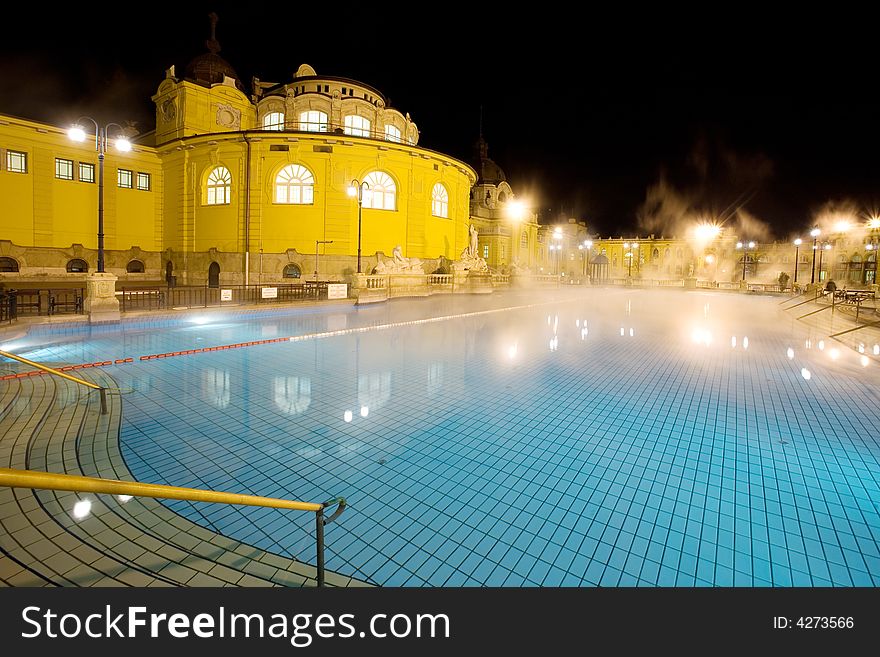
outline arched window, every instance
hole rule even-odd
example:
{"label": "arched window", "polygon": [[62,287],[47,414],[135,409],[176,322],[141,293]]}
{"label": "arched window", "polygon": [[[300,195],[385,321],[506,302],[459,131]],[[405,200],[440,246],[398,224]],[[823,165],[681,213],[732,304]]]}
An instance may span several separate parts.
{"label": "arched window", "polygon": [[84,260],[80,259],[71,259],[67,264],[66,268],[67,272],[76,273],[82,273],[88,271],[88,264]]}
{"label": "arched window", "polygon": [[385,140],[400,143],[401,141],[401,132],[399,128],[393,125],[385,125]]}
{"label": "arched window", "polygon": [[227,168],[220,166],[212,170],[207,179],[207,189],[206,204],[211,205],[230,204],[231,175]]}
{"label": "arched window", "polygon": [[139,260],[132,260],[127,263],[126,270],[129,273],[145,273],[145,266],[143,262]]}
{"label": "arched window", "polygon": [[299,124],[300,130],[311,132],[327,132],[328,127],[327,114],[324,112],[315,110],[305,111],[300,113]]}
{"label": "arched window", "polygon": [[275,179],[275,202],[287,204],[312,204],[314,200],[314,178],[310,171],[301,165],[291,164],[280,170]]}
{"label": "arched window", "polygon": [[448,218],[448,203],[449,195],[444,185],[438,182],[433,186],[432,193],[432,212],[433,216],[444,218]]}
{"label": "arched window", "polygon": [[396,210],[396,185],[389,175],[384,172],[376,171],[370,173],[365,177],[364,181],[369,185],[369,189],[364,188],[363,201],[363,207],[384,210]]}
{"label": "arched window", "polygon": [[7,257],[2,257],[0,260],[0,272],[5,273],[19,272],[19,263],[15,259]]}
{"label": "arched window", "polygon": [[655,247],[652,251],[652,260],[658,260],[659,258],[659,251],[660,250]]}
{"label": "arched window", "polygon": [[528,235],[527,231],[523,231],[521,234],[521,247],[523,248],[527,248],[528,246]]}
{"label": "arched window", "polygon": [[498,197],[498,201],[501,203],[505,203],[507,199],[507,197],[506,193],[502,191],[503,192],[499,192]]}
{"label": "arched window", "polygon": [[668,260],[670,258],[670,254],[671,254],[670,248],[666,247],[664,251],[664,260]]}
{"label": "arched window", "polygon": [[285,117],[283,112],[269,112],[263,118],[263,130],[274,130],[279,131],[284,130],[285,124]]}
{"label": "arched window", "polygon": [[354,115],[349,115],[344,118],[344,133],[350,135],[364,137],[370,137],[370,132],[371,124],[369,120],[363,117]]}
{"label": "arched window", "polygon": [[291,263],[286,266],[283,271],[283,278],[288,278],[299,279],[301,276],[301,270],[299,266],[295,264]]}

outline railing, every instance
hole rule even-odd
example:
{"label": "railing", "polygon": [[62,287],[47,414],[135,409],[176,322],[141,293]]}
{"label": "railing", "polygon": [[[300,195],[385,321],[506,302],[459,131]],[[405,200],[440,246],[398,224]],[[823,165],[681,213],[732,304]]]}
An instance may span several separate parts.
{"label": "railing", "polygon": [[138,310],[155,310],[167,308],[223,306],[223,305],[277,303],[304,300],[318,300],[327,299],[327,285],[332,282],[321,281],[292,284],[226,285],[217,287],[207,286],[183,286],[123,288],[116,292],[122,312]]}
{"label": "railing", "polygon": [[100,394],[101,414],[107,414],[106,393],[107,389],[98,385],[41,364],[11,353],[0,350],[0,356],[6,357],[54,375],[87,387],[91,389],[98,390]]}
{"label": "railing", "polygon": [[387,287],[387,276],[381,275],[367,275],[365,279],[366,288],[374,290],[383,289]]}
{"label": "railing", "polygon": [[432,286],[452,285],[452,281],[453,277],[451,274],[428,274],[428,284]]}
{"label": "railing", "polygon": [[[342,514],[346,507],[345,497],[335,498],[319,504],[224,492],[178,487],[174,486],[72,475],[0,468],[0,486],[23,488],[70,491],[74,492],[132,496],[263,507],[312,512],[316,513],[317,575],[317,585],[323,588],[325,581],[324,554],[324,526],[331,523]],[[324,511],[334,505],[338,506],[333,514],[325,518]]]}
{"label": "railing", "polygon": [[559,278],[557,275],[547,274],[537,274],[532,276],[532,281],[539,283],[551,283],[555,284],[559,282]]}
{"label": "railing", "polygon": [[9,320],[24,316],[32,316],[51,315],[64,313],[79,314],[83,312],[85,288],[50,288],[48,289],[9,289],[3,293],[3,297],[0,301],[0,319]]}
{"label": "railing", "polygon": [[492,274],[492,282],[493,286],[509,285],[510,281],[510,275],[506,274]]}
{"label": "railing", "polygon": [[782,291],[781,287],[777,284],[765,284],[747,283],[748,291],[757,292],[780,292]]}

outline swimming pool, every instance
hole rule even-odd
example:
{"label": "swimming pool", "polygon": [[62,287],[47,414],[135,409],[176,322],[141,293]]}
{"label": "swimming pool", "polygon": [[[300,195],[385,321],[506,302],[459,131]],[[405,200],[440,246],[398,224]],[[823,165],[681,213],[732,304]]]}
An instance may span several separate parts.
{"label": "swimming pool", "polygon": [[[877,361],[832,342],[780,311],[776,298],[698,292],[596,289],[555,292],[552,298],[527,293],[396,301],[373,307],[339,306],[252,317],[211,314],[138,326],[40,335],[18,341],[15,352],[35,360],[70,363],[134,356],[135,362],[108,368],[126,394],[120,441],[128,466],[139,480],[316,501],[345,495],[351,508],[327,530],[327,568],[386,586],[874,586],[880,583],[880,399]],[[268,550],[313,561],[313,519],[271,510],[171,502],[169,506],[197,523]],[[295,340],[141,362],[138,356],[292,336]]]}

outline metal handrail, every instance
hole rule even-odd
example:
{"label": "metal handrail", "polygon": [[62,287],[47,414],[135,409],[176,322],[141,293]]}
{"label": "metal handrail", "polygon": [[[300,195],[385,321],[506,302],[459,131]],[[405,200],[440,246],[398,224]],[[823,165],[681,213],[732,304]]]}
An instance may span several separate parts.
{"label": "metal handrail", "polygon": [[[323,526],[336,520],[346,509],[346,500],[342,497],[334,498],[323,503],[311,503],[241,494],[180,487],[175,486],[89,477],[85,476],[0,468],[0,486],[108,494],[240,505],[314,512],[316,516],[317,567],[317,584],[320,588],[325,584]],[[335,505],[338,509],[325,519],[324,510]]]}
{"label": "metal handrail", "polygon": [[5,351],[0,350],[0,355],[20,362],[46,372],[99,391],[101,404],[101,415],[107,414],[106,393],[107,389],[103,387],[44,365]]}

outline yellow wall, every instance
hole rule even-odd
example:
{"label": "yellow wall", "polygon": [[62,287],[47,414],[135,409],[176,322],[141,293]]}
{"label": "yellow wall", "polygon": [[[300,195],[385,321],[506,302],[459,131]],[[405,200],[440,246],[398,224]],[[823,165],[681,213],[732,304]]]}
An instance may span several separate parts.
{"label": "yellow wall", "polygon": [[[7,239],[19,246],[65,248],[78,243],[89,249],[97,249],[98,215],[98,159],[93,135],[81,143],[71,142],[63,129],[20,119],[0,117],[0,149],[4,150],[0,173],[0,198],[4,199],[0,214],[0,239]],[[105,249],[123,249],[138,246],[146,250],[158,250],[161,246],[161,163],[153,148],[137,146],[129,153],[117,154],[110,146],[105,159],[104,219]],[[150,173],[151,191],[117,189],[117,166],[132,170],[134,186],[137,172]],[[28,153],[28,173],[22,174],[8,172],[5,151],[9,149]],[[56,179],[55,158],[73,160],[74,180]],[[79,162],[94,164],[94,183],[79,181]]]}

